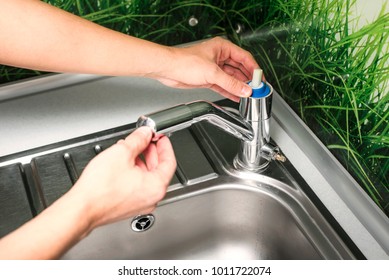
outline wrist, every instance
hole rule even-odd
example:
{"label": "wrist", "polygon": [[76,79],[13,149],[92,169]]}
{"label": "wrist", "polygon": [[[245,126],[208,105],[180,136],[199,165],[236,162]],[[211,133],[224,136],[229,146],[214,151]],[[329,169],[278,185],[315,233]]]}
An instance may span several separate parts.
{"label": "wrist", "polygon": [[156,79],[162,79],[171,78],[172,69],[174,70],[178,55],[177,48],[168,46],[158,45],[156,49],[153,53],[155,55],[148,56],[151,62],[145,64],[150,65],[149,69],[146,70],[144,74],[145,77]]}
{"label": "wrist", "polygon": [[66,211],[69,216],[69,219],[72,219],[74,223],[73,224],[72,228],[75,232],[75,236],[79,236],[79,241],[85,237],[96,227],[95,222],[95,218],[93,214],[93,207],[89,202],[90,200],[87,193],[85,194],[74,185],[71,190],[56,202],[59,211]]}

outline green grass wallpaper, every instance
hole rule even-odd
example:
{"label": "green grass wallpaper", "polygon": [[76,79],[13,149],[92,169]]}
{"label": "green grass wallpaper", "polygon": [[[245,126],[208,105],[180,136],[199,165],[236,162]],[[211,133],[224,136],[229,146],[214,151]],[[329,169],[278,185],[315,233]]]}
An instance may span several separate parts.
{"label": "green grass wallpaper", "polygon": [[351,19],[351,12],[356,1],[338,1],[320,0],[314,1],[292,0],[288,1],[270,0],[261,2],[272,15],[265,19],[263,24],[255,28],[252,33],[240,36],[239,43],[254,53],[267,73],[267,77],[276,89],[357,180],[370,196],[385,213],[389,215],[389,98],[388,92],[389,86],[389,14],[385,12],[385,5],[376,20],[353,31],[357,18]]}
{"label": "green grass wallpaper", "polygon": [[[264,70],[267,79],[349,171],[369,195],[384,212],[389,215],[389,68],[389,15],[385,6],[377,17],[369,23],[358,25],[358,17],[352,16],[357,0],[250,0],[246,1],[230,0],[164,0],[45,0],[47,2],[97,23],[124,33],[167,45],[174,45],[220,35],[228,36],[231,40],[252,52]],[[0,66],[0,84],[15,81],[41,74],[34,71]]]}

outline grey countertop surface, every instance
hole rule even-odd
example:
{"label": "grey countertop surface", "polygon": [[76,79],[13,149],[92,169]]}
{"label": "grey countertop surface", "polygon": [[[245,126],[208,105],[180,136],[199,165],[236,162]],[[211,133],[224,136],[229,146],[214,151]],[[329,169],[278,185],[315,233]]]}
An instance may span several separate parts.
{"label": "grey countertop surface", "polygon": [[[26,89],[34,93],[18,97],[18,91],[13,95],[18,98],[8,99],[12,96],[13,86],[0,88],[0,98],[2,90],[7,92],[7,99],[0,100],[0,157],[6,155],[36,147],[61,141],[135,122],[140,115],[145,114],[174,105],[200,99],[212,101],[219,100],[220,96],[208,89],[196,89],[186,90],[169,88],[152,79],[129,77],[106,77],[86,79],[81,83],[72,84],[71,79],[68,85],[63,84],[59,87],[48,88],[47,84],[51,82],[52,76],[35,80],[32,86],[28,81],[23,89],[18,85],[15,91]],[[66,77],[68,79],[69,75],[59,74],[56,78]]]}

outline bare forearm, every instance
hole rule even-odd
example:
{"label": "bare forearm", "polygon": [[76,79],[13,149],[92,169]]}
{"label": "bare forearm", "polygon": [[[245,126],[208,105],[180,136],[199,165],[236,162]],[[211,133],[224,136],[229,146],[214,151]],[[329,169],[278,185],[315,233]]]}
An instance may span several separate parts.
{"label": "bare forearm", "polygon": [[72,246],[89,233],[91,229],[83,201],[80,201],[77,195],[70,193],[60,199],[35,218],[5,237],[0,240],[0,259],[57,259],[63,254]]}
{"label": "bare forearm", "polygon": [[26,0],[0,0],[0,42],[8,42],[2,45],[0,55],[0,63],[39,70],[59,72],[86,73],[109,75],[147,75],[158,70],[158,65],[165,65],[170,53],[169,48],[123,34],[103,27],[58,9],[40,1]]}

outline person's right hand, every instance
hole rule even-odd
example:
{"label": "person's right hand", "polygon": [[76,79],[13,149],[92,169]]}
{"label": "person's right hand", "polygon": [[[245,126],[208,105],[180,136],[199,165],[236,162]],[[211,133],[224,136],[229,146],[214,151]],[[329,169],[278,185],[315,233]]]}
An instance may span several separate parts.
{"label": "person's right hand", "polygon": [[[74,194],[83,196],[83,201],[88,204],[86,208],[88,212],[92,229],[98,226],[116,221],[139,214],[151,212],[159,201],[164,197],[168,185],[176,169],[176,162],[173,150],[170,142],[167,137],[163,137],[156,143],[150,143],[152,135],[152,131],[146,127],[141,127],[129,135],[125,140],[121,140],[94,158],[87,166],[77,182],[71,190]],[[143,152],[144,162],[138,156]]]}

